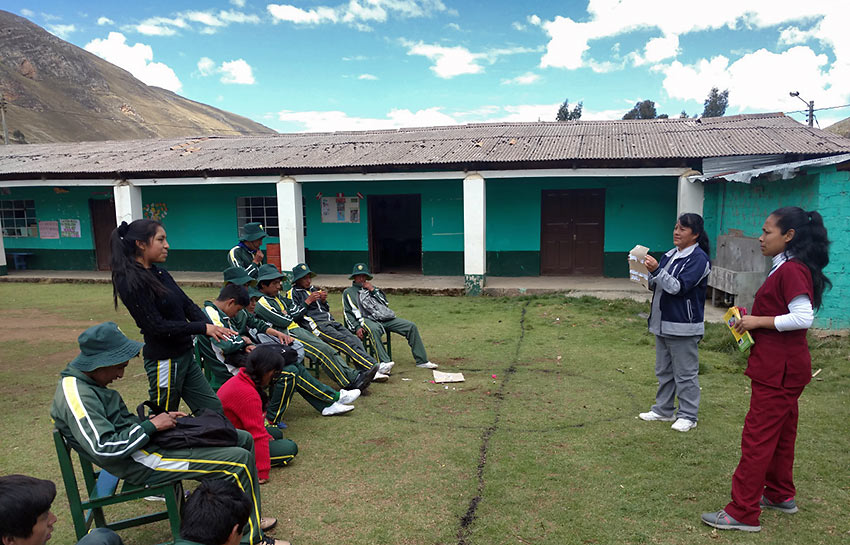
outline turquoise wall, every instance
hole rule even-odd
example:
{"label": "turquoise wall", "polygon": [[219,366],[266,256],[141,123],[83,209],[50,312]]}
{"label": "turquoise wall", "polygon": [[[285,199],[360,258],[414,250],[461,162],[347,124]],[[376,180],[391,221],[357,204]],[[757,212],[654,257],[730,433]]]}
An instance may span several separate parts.
{"label": "turquoise wall", "polygon": [[815,326],[833,329],[850,329],[850,223],[850,171],[838,172],[835,167],[828,167],[816,173],[819,179],[819,187],[817,209],[824,218],[829,237],[832,242],[830,249],[830,262],[824,272],[833,284],[833,288],[825,293],[821,309],[817,312]]}

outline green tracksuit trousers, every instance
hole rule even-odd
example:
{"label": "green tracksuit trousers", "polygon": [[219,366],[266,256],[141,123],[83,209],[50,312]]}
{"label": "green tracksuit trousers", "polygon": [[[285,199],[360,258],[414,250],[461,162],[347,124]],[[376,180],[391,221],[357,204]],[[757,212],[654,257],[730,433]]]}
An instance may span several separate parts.
{"label": "green tracksuit trousers", "polygon": [[266,418],[269,423],[276,425],[284,418],[285,412],[289,405],[292,395],[296,391],[319,412],[339,399],[339,393],[316,379],[301,363],[284,366],[271,385]]}
{"label": "green tracksuit trousers", "polygon": [[351,358],[353,365],[360,369],[370,369],[377,364],[376,360],[367,354],[360,339],[338,322],[316,321],[316,324],[319,330],[319,338],[332,347],[341,353]]}
{"label": "green tracksuit trousers", "polygon": [[365,324],[373,341],[376,351],[381,362],[391,361],[392,357],[388,354],[384,345],[381,341],[384,332],[388,335],[392,332],[404,336],[407,340],[410,347],[416,364],[429,362],[424,344],[421,339],[417,326],[413,322],[396,317],[390,320],[379,322],[374,321],[370,319],[364,319]]}
{"label": "green tracksuit trousers", "polygon": [[296,443],[289,439],[284,438],[283,432],[278,427],[266,427],[267,431],[272,438],[269,443],[270,456],[271,466],[273,467],[286,465],[294,459],[297,454],[298,450]]}
{"label": "green tracksuit trousers", "polygon": [[201,368],[194,360],[194,350],[190,350],[178,357],[169,359],[153,360],[145,358],[144,366],[149,382],[149,395],[150,399],[168,411],[177,411],[182,397],[192,412],[202,408],[209,408],[223,414],[223,409],[221,403],[205,377]]}
{"label": "green tracksuit trousers", "polygon": [[334,348],[330,346],[307,329],[297,327],[292,329],[288,329],[286,333],[301,342],[304,346],[306,357],[318,362],[327,375],[343,388],[357,377],[358,371],[350,367]]}

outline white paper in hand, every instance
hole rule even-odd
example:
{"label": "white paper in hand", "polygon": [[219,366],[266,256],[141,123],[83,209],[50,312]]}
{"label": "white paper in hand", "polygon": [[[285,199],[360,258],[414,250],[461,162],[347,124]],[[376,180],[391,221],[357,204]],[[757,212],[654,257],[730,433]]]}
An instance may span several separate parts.
{"label": "white paper in hand", "polygon": [[628,257],[629,269],[629,277],[632,282],[639,283],[648,289],[649,273],[644,262],[649,251],[647,247],[640,245],[636,245],[629,253]]}

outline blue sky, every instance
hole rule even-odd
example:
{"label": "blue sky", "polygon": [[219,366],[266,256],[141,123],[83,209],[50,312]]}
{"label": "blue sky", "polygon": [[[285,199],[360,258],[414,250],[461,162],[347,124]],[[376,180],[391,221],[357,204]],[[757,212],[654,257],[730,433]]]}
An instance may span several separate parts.
{"label": "blue sky", "polygon": [[[30,1],[7,7],[66,40],[130,71],[142,81],[253,119],[281,132],[351,130],[479,122],[552,120],[563,99],[584,103],[584,119],[618,119],[640,99],[655,100],[659,114],[699,114],[711,86],[731,90],[728,114],[800,110],[806,106],[788,93],[796,90],[818,108],[850,104],[850,3],[846,0],[675,0],[503,1],[403,0],[294,1],[213,0],[190,4],[159,1],[129,2],[89,2]],[[821,128],[850,115],[850,107],[816,112]],[[803,121],[804,114],[788,114]]]}

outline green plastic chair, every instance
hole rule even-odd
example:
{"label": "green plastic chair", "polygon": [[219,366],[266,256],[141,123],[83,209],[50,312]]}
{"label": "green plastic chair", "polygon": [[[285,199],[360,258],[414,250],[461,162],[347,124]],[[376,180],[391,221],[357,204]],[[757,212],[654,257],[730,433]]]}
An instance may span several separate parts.
{"label": "green plastic chair", "polygon": [[[169,519],[172,535],[175,540],[179,538],[181,504],[184,498],[182,482],[178,481],[156,485],[132,485],[125,482],[118,492],[119,478],[102,469],[95,470],[93,463],[85,456],[78,452],[79,462],[84,479],[86,500],[81,497],[79,485],[70,454],[71,448],[58,429],[54,429],[53,436],[77,540],[82,539],[92,526],[108,528],[117,531]],[[167,510],[107,523],[103,507],[140,499],[152,495],[164,496]]]}

